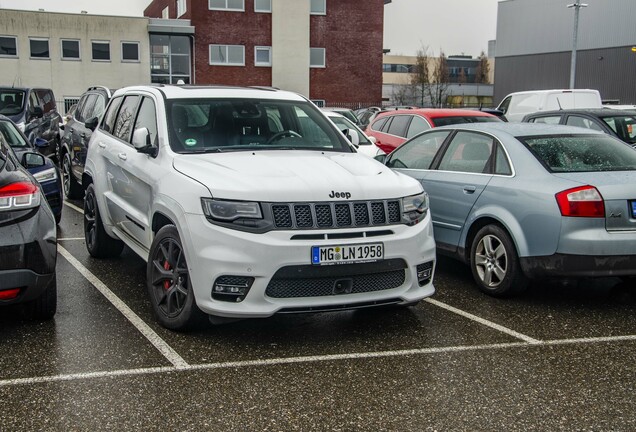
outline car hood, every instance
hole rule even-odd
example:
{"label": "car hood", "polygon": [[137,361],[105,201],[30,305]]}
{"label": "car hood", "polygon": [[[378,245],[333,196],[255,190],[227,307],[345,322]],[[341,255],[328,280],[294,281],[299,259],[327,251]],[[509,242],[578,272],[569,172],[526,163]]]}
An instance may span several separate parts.
{"label": "car hood", "polygon": [[[272,202],[350,200],[366,200],[395,198],[417,194],[422,190],[418,182],[406,176],[394,172],[377,161],[361,154],[312,151],[273,151],[237,152],[221,154],[207,154],[177,155],[174,159],[174,168],[179,172],[204,184],[215,198]],[[343,193],[339,199],[334,193]]]}
{"label": "car hood", "polygon": [[603,171],[601,172],[589,172],[563,173],[553,174],[557,177],[577,182],[583,185],[591,185],[597,188],[605,200],[626,199],[636,199],[636,194],[634,191],[634,184],[636,184],[636,171]]}

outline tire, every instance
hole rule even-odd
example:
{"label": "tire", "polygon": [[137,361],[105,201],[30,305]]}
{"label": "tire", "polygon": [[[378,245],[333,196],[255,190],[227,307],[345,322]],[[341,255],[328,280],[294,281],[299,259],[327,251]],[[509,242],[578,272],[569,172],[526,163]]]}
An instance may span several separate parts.
{"label": "tire", "polygon": [[154,313],[158,321],[163,327],[173,330],[181,331],[190,330],[203,325],[206,321],[206,315],[200,310],[196,304],[183,248],[177,228],[173,225],[167,225],[160,229],[153,241],[150,251],[147,267],[147,287],[150,300]]}
{"label": "tire", "polygon": [[104,229],[96,199],[94,186],[92,183],[87,187],[84,203],[84,231],[86,246],[89,253],[92,257],[99,258],[117,257],[121,252],[124,245],[122,241],[109,236]]}
{"label": "tire", "polygon": [[30,308],[29,313],[30,317],[35,320],[48,320],[54,317],[57,307],[57,291],[56,276],[55,274],[43,293],[37,298],[29,303]]}
{"label": "tire", "polygon": [[63,187],[65,196],[70,199],[76,199],[81,198],[82,194],[82,190],[81,186],[74,177],[71,167],[72,167],[71,160],[69,153],[65,152],[62,158],[61,164],[62,178]]}
{"label": "tire", "polygon": [[515,245],[507,232],[498,225],[486,225],[478,231],[471,245],[470,264],[473,277],[479,288],[482,292],[495,297],[507,297],[522,292],[528,285],[528,280],[522,271]]}

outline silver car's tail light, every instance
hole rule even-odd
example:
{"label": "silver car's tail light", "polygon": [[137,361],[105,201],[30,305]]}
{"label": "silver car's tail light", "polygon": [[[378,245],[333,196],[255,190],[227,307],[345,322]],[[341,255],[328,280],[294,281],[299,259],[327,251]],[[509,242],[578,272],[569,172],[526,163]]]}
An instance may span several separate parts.
{"label": "silver car's tail light", "polygon": [[605,217],[604,201],[599,191],[593,186],[587,185],[570,189],[560,192],[555,195],[562,216],[573,217]]}
{"label": "silver car's tail light", "polygon": [[37,186],[29,182],[16,182],[0,187],[0,211],[12,211],[34,208],[40,205],[40,190]]}

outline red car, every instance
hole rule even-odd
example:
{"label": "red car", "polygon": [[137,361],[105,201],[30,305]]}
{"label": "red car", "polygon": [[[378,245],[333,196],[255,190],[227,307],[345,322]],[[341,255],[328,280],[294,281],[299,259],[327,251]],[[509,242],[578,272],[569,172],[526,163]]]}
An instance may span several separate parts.
{"label": "red car", "polygon": [[365,133],[370,137],[376,137],[376,145],[388,154],[408,139],[426,130],[437,127],[463,123],[492,122],[500,122],[499,117],[480,111],[464,109],[429,109],[421,108],[419,109],[411,109],[397,110],[380,113],[366,129]]}

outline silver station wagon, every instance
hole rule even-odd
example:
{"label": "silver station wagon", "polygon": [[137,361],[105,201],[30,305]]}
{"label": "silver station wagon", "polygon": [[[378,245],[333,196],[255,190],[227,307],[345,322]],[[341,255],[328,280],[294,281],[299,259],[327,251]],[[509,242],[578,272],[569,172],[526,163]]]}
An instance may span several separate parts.
{"label": "silver station wagon", "polygon": [[523,290],[531,279],[558,277],[603,277],[608,276],[633,277],[636,273],[636,150],[617,139],[601,133],[572,127],[529,124],[490,123],[452,126],[425,132],[406,142],[386,158],[385,165],[419,180],[430,197],[430,205],[438,251],[459,258],[470,265],[475,280],[481,290],[493,296],[504,296]]}

